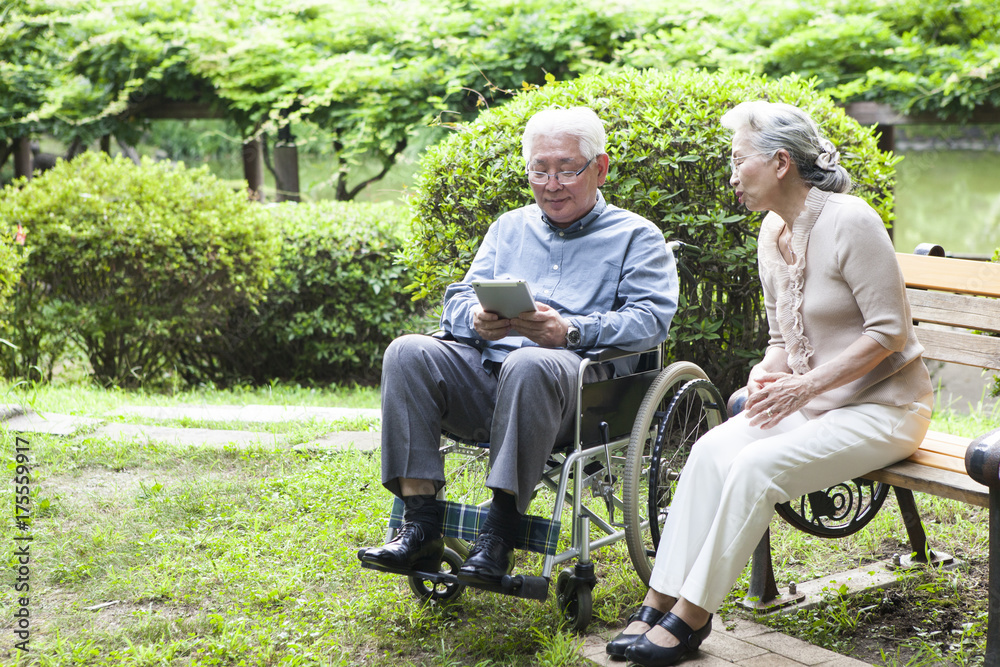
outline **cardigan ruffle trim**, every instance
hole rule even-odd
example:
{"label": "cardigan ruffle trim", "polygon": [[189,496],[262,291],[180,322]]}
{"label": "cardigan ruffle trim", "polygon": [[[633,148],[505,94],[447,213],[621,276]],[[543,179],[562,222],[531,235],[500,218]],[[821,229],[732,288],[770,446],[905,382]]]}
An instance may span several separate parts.
{"label": "cardigan ruffle trim", "polygon": [[761,229],[759,248],[763,265],[773,278],[776,291],[776,316],[779,329],[784,341],[789,366],[795,374],[804,374],[810,370],[809,361],[815,351],[805,334],[801,309],[804,284],[805,258],[811,232],[829,197],[833,193],[812,187],[807,195],[803,209],[793,224],[790,247],[793,262],[789,265],[779,252],[778,239],[785,226],[783,220],[777,215],[766,216]]}

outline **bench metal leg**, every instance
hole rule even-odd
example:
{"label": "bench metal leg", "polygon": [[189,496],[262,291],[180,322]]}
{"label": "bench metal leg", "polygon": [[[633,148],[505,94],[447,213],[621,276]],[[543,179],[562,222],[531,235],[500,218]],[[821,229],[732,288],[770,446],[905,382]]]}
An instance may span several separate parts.
{"label": "bench metal leg", "polygon": [[992,486],[990,492],[989,527],[988,603],[988,617],[985,667],[1000,667],[1000,490]]}
{"label": "bench metal leg", "polygon": [[769,528],[764,534],[753,553],[750,579],[747,599],[753,602],[755,606],[766,605],[778,597],[779,593],[774,577],[770,546],[770,533]]}
{"label": "bench metal leg", "polygon": [[944,565],[950,565],[954,563],[954,558],[945,552],[937,553],[929,548],[926,536],[914,497],[913,492],[909,489],[893,486],[902,518],[911,544],[911,554],[899,560],[902,567],[908,567],[919,564]]}
{"label": "bench metal leg", "polygon": [[747,597],[741,603],[743,607],[759,612],[770,612],[802,601],[805,596],[796,592],[794,586],[790,586],[788,594],[783,596],[776,585],[773,569],[770,544],[770,533],[769,528],[764,534],[754,551],[751,563],[751,573]]}

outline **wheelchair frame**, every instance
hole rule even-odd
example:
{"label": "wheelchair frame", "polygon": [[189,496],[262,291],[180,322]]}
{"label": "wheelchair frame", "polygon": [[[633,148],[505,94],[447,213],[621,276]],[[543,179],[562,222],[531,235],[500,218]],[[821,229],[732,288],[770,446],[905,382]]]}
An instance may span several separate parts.
{"label": "wheelchair frame", "polygon": [[[357,553],[363,567],[406,575],[412,592],[423,600],[454,600],[467,586],[513,596],[545,600],[555,567],[576,559],[575,566],[561,570],[556,580],[556,598],[563,616],[573,630],[584,631],[592,617],[592,591],[597,580],[590,552],[626,538],[630,558],[640,578],[647,584],[663,520],[689,449],[703,432],[726,419],[724,399],[700,368],[691,362],[675,362],[664,368],[662,346],[641,352],[626,352],[614,349],[594,349],[583,352],[576,385],[578,410],[572,444],[556,447],[535,493],[544,488],[555,492],[550,520],[531,515],[522,525],[538,520],[558,539],[563,511],[571,509],[570,543],[561,553],[550,539],[546,546],[541,575],[506,575],[499,584],[463,582],[456,575],[490,502],[470,506],[446,502],[447,510],[460,518],[445,522],[446,551],[440,572],[418,572],[392,569],[363,561],[364,548]],[[631,373],[601,381],[583,383],[584,374],[594,365],[626,361],[634,357],[636,366]],[[489,444],[466,442],[443,433],[441,455],[462,454],[485,458]],[[583,503],[588,486],[594,498],[601,497],[607,512],[607,519]],[[397,497],[386,538],[392,539],[403,510]],[[677,257],[686,246],[676,241],[667,245]],[[604,534],[592,540],[591,524]],[[541,551],[520,543],[517,548]],[[622,521],[615,521],[614,513],[621,512]]]}

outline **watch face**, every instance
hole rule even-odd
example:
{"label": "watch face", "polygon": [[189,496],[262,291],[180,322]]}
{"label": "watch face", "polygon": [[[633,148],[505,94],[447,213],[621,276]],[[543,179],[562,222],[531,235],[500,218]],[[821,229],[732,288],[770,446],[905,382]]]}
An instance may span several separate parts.
{"label": "watch face", "polygon": [[581,338],[581,334],[579,330],[571,327],[567,333],[567,341],[570,346],[575,346],[580,344]]}

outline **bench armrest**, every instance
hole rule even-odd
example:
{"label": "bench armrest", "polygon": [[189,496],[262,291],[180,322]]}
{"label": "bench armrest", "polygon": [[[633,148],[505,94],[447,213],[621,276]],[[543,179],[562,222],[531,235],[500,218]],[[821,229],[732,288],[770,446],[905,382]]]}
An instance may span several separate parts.
{"label": "bench armrest", "polygon": [[1000,427],[977,437],[969,444],[965,457],[966,470],[971,478],[978,482],[992,488],[1000,488]]}

